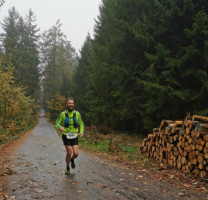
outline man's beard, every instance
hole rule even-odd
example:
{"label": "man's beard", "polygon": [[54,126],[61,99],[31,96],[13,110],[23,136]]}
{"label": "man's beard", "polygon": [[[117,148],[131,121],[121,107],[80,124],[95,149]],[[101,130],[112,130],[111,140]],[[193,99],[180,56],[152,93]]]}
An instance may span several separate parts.
{"label": "man's beard", "polygon": [[66,108],[70,111],[68,112],[72,112],[73,111],[73,107],[72,109],[68,107]]}

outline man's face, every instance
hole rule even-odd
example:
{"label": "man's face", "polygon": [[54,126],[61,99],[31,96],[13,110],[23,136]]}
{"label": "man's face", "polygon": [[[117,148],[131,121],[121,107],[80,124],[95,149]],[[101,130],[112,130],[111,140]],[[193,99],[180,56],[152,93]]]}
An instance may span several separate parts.
{"label": "man's face", "polygon": [[72,111],[74,107],[74,101],[72,100],[68,100],[67,105],[68,110]]}

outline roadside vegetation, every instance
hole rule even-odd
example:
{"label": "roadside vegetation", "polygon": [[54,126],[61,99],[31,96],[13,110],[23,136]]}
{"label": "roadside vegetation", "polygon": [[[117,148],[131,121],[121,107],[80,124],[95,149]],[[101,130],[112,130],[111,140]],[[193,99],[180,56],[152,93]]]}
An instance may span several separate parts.
{"label": "roadside vegetation", "polygon": [[0,54],[0,145],[4,144],[15,139],[23,132],[37,124],[39,115],[40,93],[39,71],[38,67],[39,63],[38,46],[38,31],[35,21],[35,17],[32,11],[30,10],[24,19],[13,7],[9,11],[8,15],[2,20],[1,25],[3,30],[0,34],[1,35]]}
{"label": "roadside vegetation", "polygon": [[15,79],[12,67],[8,67],[5,71],[0,70],[0,126],[0,146],[15,139],[23,132],[28,130],[37,124],[38,120],[39,111],[39,107],[32,98],[25,95],[25,90],[23,87],[19,86],[15,83]]}
{"label": "roadside vegetation", "polygon": [[[143,139],[143,137],[136,135],[138,134],[133,135],[121,134],[123,133],[113,131],[107,127],[103,127],[97,128],[93,126],[89,127],[85,127],[85,133],[83,138],[79,137],[79,147],[80,147],[85,150],[96,153],[100,154],[102,156],[106,157],[111,158],[117,161],[129,163],[134,164],[138,166],[148,167],[152,169],[154,169],[158,167],[158,166],[154,160],[150,158],[146,158],[145,156],[140,153],[139,148],[142,143]],[[49,120],[50,124],[55,128],[57,132],[61,138],[62,134],[60,130],[56,129],[55,124],[55,120]]]}
{"label": "roadside vegetation", "polygon": [[153,128],[157,127],[162,119],[183,119],[187,112],[204,116],[208,115],[207,103],[208,99],[208,50],[208,5],[206,1],[200,1],[192,0],[186,1],[170,0],[166,1],[158,0],[147,1],[139,0],[104,0],[100,6],[100,13],[95,25],[95,33],[93,39],[88,35],[81,51],[72,81],[71,94],[74,97],[77,108],[83,116],[85,123],[98,126],[103,125],[110,127],[116,130],[141,134],[146,134],[151,133]]}

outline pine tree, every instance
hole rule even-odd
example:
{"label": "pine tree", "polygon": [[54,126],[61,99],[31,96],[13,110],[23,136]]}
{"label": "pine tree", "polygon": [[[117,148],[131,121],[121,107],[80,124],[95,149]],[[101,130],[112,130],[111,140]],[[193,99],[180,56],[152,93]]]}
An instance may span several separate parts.
{"label": "pine tree", "polygon": [[39,74],[38,67],[39,63],[38,40],[39,39],[37,25],[34,24],[36,20],[34,14],[30,9],[28,16],[27,14],[26,19],[23,19],[14,8],[9,10],[9,16],[4,18],[4,22],[2,26],[5,32],[2,34],[3,38],[3,45],[5,54],[9,57],[11,57],[11,60],[15,68],[15,75],[17,78],[17,83],[27,88],[27,95],[37,99],[39,98]]}
{"label": "pine tree", "polygon": [[60,21],[57,21],[56,25],[47,31],[44,32],[42,36],[42,40],[40,44],[41,46],[41,61],[42,81],[44,98],[44,102],[48,101],[58,93],[62,95],[68,95],[71,82],[72,78],[72,73],[74,69],[74,66],[76,62],[76,57],[75,50],[71,47],[70,42],[66,40],[66,37],[61,30],[61,25]]}
{"label": "pine tree", "polygon": [[207,100],[207,20],[208,4],[204,1],[187,1],[169,0],[165,1],[159,0],[148,1],[142,0],[103,0],[100,10],[100,15],[96,23],[95,30],[95,38],[92,43],[92,53],[90,57],[90,62],[88,79],[85,91],[91,97],[89,105],[91,105],[90,115],[93,123],[107,125],[117,129],[124,129],[129,131],[146,132],[157,126],[162,119],[176,119],[183,118],[187,112],[207,114],[207,109],[205,105]]}
{"label": "pine tree", "polygon": [[71,92],[71,96],[73,96],[76,103],[76,107],[82,114],[82,116],[86,124],[90,124],[91,120],[90,109],[91,111],[91,102],[92,96],[87,92],[89,91],[87,87],[89,86],[90,79],[89,74],[90,76],[90,66],[91,62],[90,60],[92,56],[92,38],[91,40],[89,33],[80,52],[80,56],[78,59],[78,63],[75,69],[73,76]]}

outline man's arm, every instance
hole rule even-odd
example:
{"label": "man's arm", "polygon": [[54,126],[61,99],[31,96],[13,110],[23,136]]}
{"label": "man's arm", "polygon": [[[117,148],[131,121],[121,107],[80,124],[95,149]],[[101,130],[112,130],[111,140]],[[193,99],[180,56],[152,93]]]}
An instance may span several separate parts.
{"label": "man's arm", "polygon": [[62,131],[63,133],[64,131],[64,127],[61,126],[61,125],[63,121],[63,113],[61,113],[57,119],[56,122],[56,128]]}
{"label": "man's arm", "polygon": [[78,123],[80,127],[80,136],[83,137],[84,131],[84,124],[81,117],[81,116],[80,112],[78,118]]}

